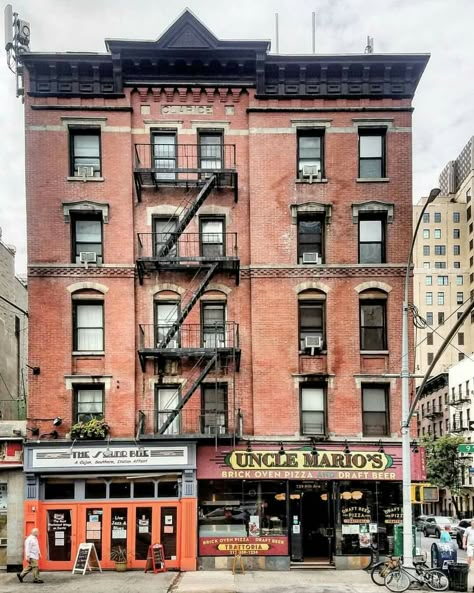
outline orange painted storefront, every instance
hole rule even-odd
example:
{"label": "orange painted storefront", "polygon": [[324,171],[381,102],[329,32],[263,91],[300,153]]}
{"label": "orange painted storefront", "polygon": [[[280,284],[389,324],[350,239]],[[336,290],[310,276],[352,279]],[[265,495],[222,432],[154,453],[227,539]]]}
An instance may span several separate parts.
{"label": "orange painted storefront", "polygon": [[[102,474],[92,474],[77,465],[77,473],[70,473],[75,461],[74,457],[65,459],[64,448],[26,447],[27,494],[24,511],[24,536],[28,535],[33,527],[38,527],[41,553],[40,568],[44,570],[72,570],[78,547],[82,543],[95,543],[102,569],[112,569],[116,566],[110,552],[118,547],[126,549],[128,569],[144,569],[149,545],[156,543],[163,544],[167,568],[186,571],[196,570],[197,542],[197,499],[195,495],[195,455],[193,447],[140,446],[140,452],[149,451],[151,458],[161,453],[169,458],[186,449],[184,458],[188,469],[180,471],[169,461],[164,460],[161,468],[153,458],[147,471],[124,472],[128,467],[127,462],[113,473],[108,466]],[[75,453],[79,460],[100,459],[107,465],[107,455],[126,456],[135,447],[112,444],[106,449],[100,445],[78,448]],[[87,481],[108,483],[106,498],[91,497],[86,494]],[[132,481],[127,498],[113,498],[109,490],[114,482]],[[136,482],[149,483],[156,481],[155,496],[147,498],[137,492]],[[160,493],[160,480],[170,480],[170,475],[176,483],[176,494]],[[48,484],[54,484],[54,501],[48,493]],[[43,463],[42,471],[33,472]],[[60,469],[59,464],[64,464],[64,472]]]}

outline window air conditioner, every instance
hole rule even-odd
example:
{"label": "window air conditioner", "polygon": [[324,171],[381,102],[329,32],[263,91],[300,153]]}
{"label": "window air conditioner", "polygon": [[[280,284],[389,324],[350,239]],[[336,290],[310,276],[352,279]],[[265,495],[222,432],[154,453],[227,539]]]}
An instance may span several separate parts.
{"label": "window air conditioner", "polygon": [[85,178],[88,177],[93,177],[94,175],[94,167],[92,166],[78,166],[77,169],[76,176]]}
{"label": "window air conditioner", "polygon": [[304,252],[302,256],[302,260],[303,264],[321,264],[321,258],[318,252]]}
{"label": "window air conditioner", "polygon": [[306,336],[305,339],[305,349],[317,350],[321,350],[323,345],[323,341],[321,336]]}
{"label": "window air conditioner", "polygon": [[97,263],[97,253],[95,252],[80,252],[79,256],[80,262],[85,264],[85,265],[87,269],[88,264],[91,263]]}
{"label": "window air conditioner", "polygon": [[207,435],[215,436],[216,434],[219,435],[225,434],[225,426],[219,425],[218,426],[212,425],[205,425],[204,428],[204,433]]}
{"label": "window air conditioner", "polygon": [[302,178],[305,179],[309,179],[309,182],[312,183],[314,178],[320,180],[321,178],[321,173],[319,165],[302,165]]}

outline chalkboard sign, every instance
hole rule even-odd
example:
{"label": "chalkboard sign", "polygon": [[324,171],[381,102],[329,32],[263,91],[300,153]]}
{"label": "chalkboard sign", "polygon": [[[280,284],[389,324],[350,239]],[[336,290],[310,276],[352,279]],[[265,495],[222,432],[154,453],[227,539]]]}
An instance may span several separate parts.
{"label": "chalkboard sign", "polygon": [[80,543],[77,552],[72,574],[78,572],[84,575],[87,569],[88,571],[98,570],[102,572],[94,543]]}
{"label": "chalkboard sign", "polygon": [[146,564],[145,570],[145,574],[147,571],[152,569],[154,574],[166,571],[165,560],[163,545],[159,544],[154,544],[149,546]]}

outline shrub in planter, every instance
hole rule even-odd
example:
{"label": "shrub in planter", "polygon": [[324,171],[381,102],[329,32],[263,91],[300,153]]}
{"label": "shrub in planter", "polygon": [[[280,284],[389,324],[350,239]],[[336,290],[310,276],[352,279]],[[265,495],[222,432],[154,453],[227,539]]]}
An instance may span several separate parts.
{"label": "shrub in planter", "polygon": [[118,546],[113,546],[111,550],[110,555],[111,560],[115,562],[116,566],[116,571],[121,572],[126,571],[127,567],[127,551],[125,547],[120,545],[116,545]]}
{"label": "shrub in planter", "polygon": [[107,435],[109,431],[109,427],[105,419],[98,419],[94,418],[86,422],[81,422],[74,424],[71,428],[71,438],[76,439],[104,439]]}

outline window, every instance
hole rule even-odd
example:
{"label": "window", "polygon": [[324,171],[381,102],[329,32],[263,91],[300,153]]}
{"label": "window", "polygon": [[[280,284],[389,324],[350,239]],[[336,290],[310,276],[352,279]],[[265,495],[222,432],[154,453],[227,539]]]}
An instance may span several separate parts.
{"label": "window", "polygon": [[462,361],[465,357],[464,353],[460,352],[462,353],[458,353],[458,361]]}
{"label": "window", "polygon": [[434,222],[437,223],[441,223],[441,213],[439,212],[435,212],[434,215]]}
{"label": "window", "polygon": [[456,278],[456,285],[460,286],[463,285],[463,276],[461,275],[457,275]]}
{"label": "window", "polygon": [[361,350],[375,351],[387,349],[386,322],[386,300],[381,300],[369,298],[365,298],[362,292],[360,304],[360,346]]}
{"label": "window", "polygon": [[201,389],[201,407],[202,411],[201,422],[201,433],[208,435],[218,435],[227,433],[227,384],[222,384],[216,383],[203,385]]}
{"label": "window", "polygon": [[427,305],[432,305],[433,303],[433,293],[431,292],[427,292],[425,296],[425,301]]}
{"label": "window", "polygon": [[[161,255],[162,249],[175,231],[177,227],[177,219],[172,217],[153,217],[153,255],[157,256]],[[177,244],[175,244],[163,254],[170,257],[176,257],[177,253]]]}
{"label": "window", "polygon": [[471,211],[471,206],[468,206],[466,212],[467,220],[470,220],[472,216]]}
{"label": "window", "polygon": [[74,320],[74,340],[73,347],[74,351],[100,352],[104,350],[104,308],[103,303],[93,302],[82,302],[74,302],[73,312]]}
{"label": "window", "polygon": [[361,216],[359,218],[359,263],[385,263],[385,221],[378,217]]}
{"label": "window", "polygon": [[299,347],[301,351],[306,350],[306,338],[320,337],[324,348],[325,344],[325,333],[324,329],[325,319],[325,302],[322,298],[321,300],[301,300],[298,302],[299,310]]}
{"label": "window", "polygon": [[446,269],[446,262],[435,262],[435,269]]}
{"label": "window", "polygon": [[459,239],[460,237],[460,229],[455,228],[454,230],[453,228],[453,238],[455,239]]}
{"label": "window", "polygon": [[458,321],[461,317],[463,313],[462,311],[458,311],[456,314],[457,318]]}
{"label": "window", "polygon": [[432,277],[431,275],[427,275],[425,278],[425,285],[430,286],[432,285]]}
{"label": "window", "polygon": [[465,301],[464,300],[463,292],[457,292],[456,295],[456,302],[457,304],[461,304]]}
{"label": "window", "polygon": [[[155,393],[155,408],[156,412],[155,421],[155,432],[158,433],[170,415],[176,408],[180,400],[180,389],[176,386],[157,385]],[[178,415],[162,434],[169,435],[178,435],[180,432],[180,422],[181,416]]]}
{"label": "window", "polygon": [[[175,322],[177,321],[180,309],[180,305],[178,301],[164,301],[159,300],[155,302],[155,334],[157,348],[165,338]],[[170,348],[178,348],[179,346],[180,335],[179,330],[174,333],[172,338],[165,347]]]}
{"label": "window", "polygon": [[453,255],[457,256],[460,255],[461,252],[460,245],[454,245],[453,248]]}
{"label": "window", "polygon": [[225,235],[225,219],[216,217],[210,218],[201,217],[200,222],[201,257],[207,258],[224,257],[225,255],[225,243],[224,239]]}
{"label": "window", "polygon": [[103,386],[95,386],[77,386],[75,389],[75,422],[86,422],[92,419],[100,419],[104,417],[104,390]]}
{"label": "window", "polygon": [[323,160],[324,150],[324,136],[322,132],[311,130],[299,130],[297,139],[298,141],[298,152],[297,156],[298,170],[297,172],[298,178],[309,177],[308,170],[314,171],[311,175],[322,177],[324,176],[324,165]]}
{"label": "window", "polygon": [[429,239],[430,237],[430,230],[428,229],[424,229],[423,232],[423,239]]}
{"label": "window", "polygon": [[464,345],[464,334],[463,332],[459,332],[458,335],[458,345]]}
{"label": "window", "polygon": [[472,234],[474,230],[474,223],[472,222],[470,223],[469,224],[469,233]]}
{"label": "window", "polygon": [[474,239],[470,239],[469,244],[469,249],[472,251],[474,247]]}
{"label": "window", "polygon": [[456,269],[460,269],[461,265],[460,267],[460,263],[459,261],[455,261],[454,263],[453,261],[453,267]]}
{"label": "window", "polygon": [[297,225],[298,243],[298,263],[317,263],[316,255],[320,258],[323,263],[324,229],[324,217],[315,215],[304,215],[298,217]]}
{"label": "window", "polygon": [[430,353],[427,353],[427,364],[430,365],[432,364],[434,358],[434,354],[432,352],[428,352]]}
{"label": "window", "polygon": [[387,436],[389,432],[388,403],[388,391],[386,386],[367,385],[362,385],[363,429],[363,436]]}
{"label": "window", "polygon": [[427,345],[433,345],[433,332],[428,332],[427,335]]}
{"label": "window", "polygon": [[446,246],[444,245],[435,245],[435,255],[446,255]]}
{"label": "window", "polygon": [[445,300],[444,299],[444,292],[438,292],[437,295],[437,304],[440,305],[444,305]]}
{"label": "window", "polygon": [[423,223],[430,223],[430,214],[426,212],[423,215]]}
{"label": "window", "polygon": [[326,422],[325,403],[326,397],[324,388],[319,386],[305,386],[301,390],[301,433],[304,435],[322,435],[326,433]]}
{"label": "window", "polygon": [[444,312],[438,312],[438,325],[443,325],[445,320],[445,317]]}
{"label": "window", "polygon": [[71,228],[72,232],[72,261],[76,263],[81,263],[81,253],[87,252],[96,254],[96,262],[100,264],[103,263],[103,248],[102,225],[102,215],[92,215],[88,216],[82,215],[79,217],[73,216]]}
{"label": "window", "polygon": [[453,212],[453,223],[459,223],[460,221],[460,212]]}
{"label": "window", "polygon": [[213,132],[203,131],[199,133],[199,165],[201,169],[208,170],[219,170],[223,168],[223,135],[221,131]]}
{"label": "window", "polygon": [[165,131],[163,132],[155,132],[152,134],[153,164],[155,171],[155,179],[162,181],[171,181],[176,179],[176,172],[174,171],[177,167],[177,137],[176,132]]}
{"label": "window", "polygon": [[448,276],[443,275],[437,277],[437,284],[440,286],[447,286],[448,284]]}
{"label": "window", "polygon": [[100,177],[101,173],[100,129],[80,129],[70,128],[70,176],[93,177]]}
{"label": "window", "polygon": [[359,129],[359,178],[384,178],[386,174],[385,169],[385,131],[379,130]]}
{"label": "window", "polygon": [[429,269],[430,267],[430,262],[423,262],[423,268],[425,269]]}
{"label": "window", "polygon": [[441,229],[435,229],[434,232],[434,238],[437,239],[441,239]]}
{"label": "window", "polygon": [[225,347],[225,328],[226,304],[221,302],[203,302],[201,310],[202,334],[202,344],[204,348],[220,348]]}
{"label": "window", "polygon": [[428,245],[424,245],[423,248],[423,256],[430,256],[430,246]]}
{"label": "window", "polygon": [[426,315],[426,321],[429,326],[432,326],[433,324],[433,313],[431,312],[427,312]]}

